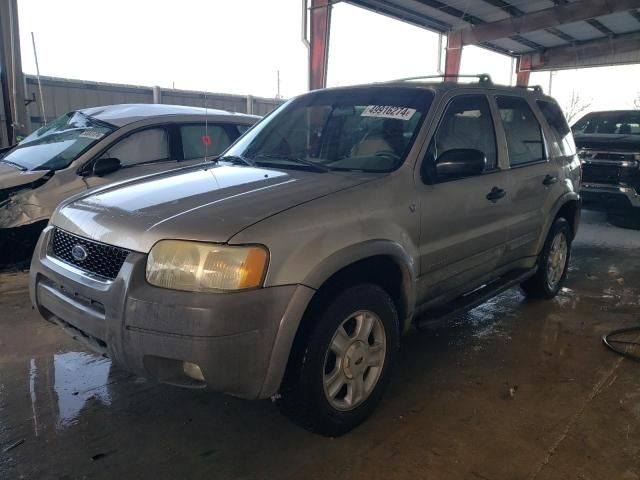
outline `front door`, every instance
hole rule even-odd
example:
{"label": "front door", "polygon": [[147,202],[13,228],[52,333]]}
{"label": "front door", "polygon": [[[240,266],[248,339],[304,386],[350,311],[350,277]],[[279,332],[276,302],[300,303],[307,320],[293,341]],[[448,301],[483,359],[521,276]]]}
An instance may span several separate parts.
{"label": "front door", "polygon": [[[421,166],[422,185],[419,185],[421,219],[420,262],[421,271],[419,301],[423,302],[471,284],[496,269],[502,262],[507,236],[508,210],[511,204],[508,192],[508,172],[499,167],[494,122],[487,98],[482,94],[462,94],[451,99],[445,108]],[[470,149],[482,151],[486,158],[486,165],[482,173],[461,178],[438,178],[434,168],[438,159],[444,153],[453,149]]]}
{"label": "front door", "polygon": [[159,126],[136,131],[118,140],[100,155],[99,159],[106,158],[117,159],[120,163],[120,168],[114,171],[101,176],[95,175],[86,176],[85,180],[89,188],[117,181],[141,176],[158,172],[169,170],[178,166],[178,162],[171,153],[169,142],[169,130],[163,126]]}

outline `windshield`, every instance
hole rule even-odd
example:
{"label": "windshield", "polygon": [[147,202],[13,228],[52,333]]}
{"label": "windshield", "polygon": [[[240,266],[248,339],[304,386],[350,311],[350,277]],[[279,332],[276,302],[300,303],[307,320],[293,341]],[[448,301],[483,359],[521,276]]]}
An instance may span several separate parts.
{"label": "windshield", "polygon": [[106,135],[114,131],[116,127],[88,116],[79,111],[65,114],[37,130],[24,139],[12,150],[8,154],[1,158],[0,162],[8,163],[25,170],[57,170],[65,168],[82,153]]}
{"label": "windshield", "polygon": [[227,151],[225,156],[247,159],[251,164],[312,170],[320,172],[330,170],[353,170],[371,172],[390,172],[402,164],[412,145],[432,102],[433,95],[432,91],[413,88],[379,87],[330,90],[313,92],[288,102],[249,132]]}
{"label": "windshield", "polygon": [[605,112],[589,114],[578,121],[572,128],[574,134],[611,134],[640,135],[640,111],[630,111],[628,112]]}

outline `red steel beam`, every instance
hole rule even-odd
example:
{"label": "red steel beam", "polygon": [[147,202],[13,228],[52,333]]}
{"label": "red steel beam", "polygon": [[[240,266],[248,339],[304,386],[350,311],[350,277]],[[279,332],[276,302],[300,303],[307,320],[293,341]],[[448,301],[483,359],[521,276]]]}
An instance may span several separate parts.
{"label": "red steel beam", "polygon": [[518,57],[517,63],[516,74],[517,74],[516,83],[517,86],[528,86],[529,82],[532,60],[531,55],[527,54]]}
{"label": "red steel beam", "polygon": [[640,63],[640,32],[622,34],[612,38],[603,38],[582,42],[569,46],[561,46],[547,49],[543,52],[527,54],[522,56],[523,62],[528,58],[528,65],[526,69],[523,63],[521,70],[537,71],[567,69]]}
{"label": "red steel beam", "polygon": [[445,81],[455,81],[456,79],[451,77],[459,75],[463,45],[462,41],[462,37],[459,32],[450,32],[447,36],[447,43],[445,61]]}
{"label": "red steel beam", "polygon": [[309,67],[309,89],[312,90],[326,88],[328,57],[331,14],[331,0],[311,0],[310,17],[310,44]]}

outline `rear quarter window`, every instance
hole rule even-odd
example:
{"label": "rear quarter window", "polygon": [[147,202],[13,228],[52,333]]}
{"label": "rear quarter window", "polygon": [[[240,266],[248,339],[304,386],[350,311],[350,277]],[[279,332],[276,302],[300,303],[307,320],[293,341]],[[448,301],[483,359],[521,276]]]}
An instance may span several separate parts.
{"label": "rear quarter window", "polygon": [[536,102],[549,126],[556,136],[559,143],[559,147],[563,156],[571,156],[576,154],[576,148],[571,130],[559,106],[552,102],[538,100]]}

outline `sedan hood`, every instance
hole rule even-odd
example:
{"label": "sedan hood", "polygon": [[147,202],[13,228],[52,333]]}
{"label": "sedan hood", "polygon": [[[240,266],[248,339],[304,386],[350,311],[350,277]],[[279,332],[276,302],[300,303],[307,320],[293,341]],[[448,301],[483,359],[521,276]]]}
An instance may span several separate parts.
{"label": "sedan hood", "polygon": [[28,184],[45,176],[49,172],[46,170],[23,171],[12,165],[0,162],[0,190],[17,187]]}
{"label": "sedan hood", "polygon": [[182,239],[213,242],[225,242],[242,229],[274,214],[325,195],[374,179],[377,175],[356,173],[341,174],[269,169],[240,166],[201,166],[194,169],[180,170],[100,189],[93,193],[89,192],[66,203],[54,214],[51,223],[72,233],[101,242],[140,252],[148,252],[157,241],[164,239]]}

